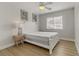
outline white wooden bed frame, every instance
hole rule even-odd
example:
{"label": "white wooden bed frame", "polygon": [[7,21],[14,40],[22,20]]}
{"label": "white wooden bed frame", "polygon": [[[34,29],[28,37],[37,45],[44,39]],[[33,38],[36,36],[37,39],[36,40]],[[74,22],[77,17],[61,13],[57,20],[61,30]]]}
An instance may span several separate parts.
{"label": "white wooden bed frame", "polygon": [[[54,33],[54,35],[48,36],[47,36],[43,34],[44,35],[40,35],[33,33],[35,34],[31,33],[33,34],[26,34],[26,36],[29,35],[37,36],[42,37],[48,37],[48,38],[49,44],[48,42],[49,45],[48,46],[46,45],[41,44],[36,42],[25,39],[25,41],[39,46],[43,47],[47,49],[49,49],[49,53],[51,56],[52,52],[52,51],[55,46],[58,42],[59,41],[58,37],[58,33],[57,32],[52,32],[52,35]],[[48,33],[48,32],[47,31],[47,33]]]}

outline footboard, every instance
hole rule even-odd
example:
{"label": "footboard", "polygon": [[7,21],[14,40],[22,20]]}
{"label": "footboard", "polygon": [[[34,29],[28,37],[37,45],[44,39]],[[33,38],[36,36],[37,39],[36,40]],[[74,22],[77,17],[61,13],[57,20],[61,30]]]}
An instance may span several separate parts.
{"label": "footboard", "polygon": [[52,53],[52,51],[58,42],[59,41],[58,36],[59,35],[54,35],[56,36],[51,36],[49,39],[49,52],[50,56]]}

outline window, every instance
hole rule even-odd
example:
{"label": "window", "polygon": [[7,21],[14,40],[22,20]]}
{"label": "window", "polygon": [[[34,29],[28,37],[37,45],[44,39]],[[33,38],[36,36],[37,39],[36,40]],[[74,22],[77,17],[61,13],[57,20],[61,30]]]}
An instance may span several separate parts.
{"label": "window", "polygon": [[57,16],[59,17],[51,17],[47,18],[47,29],[63,29],[62,18],[62,16]]}

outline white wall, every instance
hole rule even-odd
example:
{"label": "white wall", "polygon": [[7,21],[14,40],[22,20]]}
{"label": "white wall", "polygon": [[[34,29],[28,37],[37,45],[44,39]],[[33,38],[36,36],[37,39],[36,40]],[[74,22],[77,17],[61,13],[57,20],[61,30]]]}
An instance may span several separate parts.
{"label": "white wall", "polygon": [[2,49],[8,47],[13,44],[12,35],[13,24],[12,24],[14,19],[16,19],[16,16],[15,11],[13,5],[12,5],[8,3],[0,3],[0,49]]}
{"label": "white wall", "polygon": [[28,18],[29,20],[30,21],[26,22],[24,30],[27,31],[36,31],[37,27],[37,24],[33,22],[29,22],[32,20],[32,14],[31,16],[32,11],[31,13],[30,8],[28,8],[29,6],[24,5],[20,4],[10,3],[0,3],[0,50],[11,46],[15,43],[14,42],[12,38],[14,28],[15,30],[14,24],[15,26],[14,21],[19,20],[20,20],[20,9],[23,9],[29,13],[28,16],[29,14]]}
{"label": "white wall", "polygon": [[75,14],[75,43],[79,54],[79,4],[76,4],[75,7],[75,12],[74,10]]}
{"label": "white wall", "polygon": [[26,11],[27,13],[28,11],[28,21],[26,21],[23,27],[23,31],[24,33],[27,32],[33,32],[38,31],[38,24],[36,22],[32,22],[32,13],[36,13],[32,11],[35,11],[33,10],[32,10],[30,5],[28,5],[32,3],[25,3],[27,4],[23,3],[15,3],[15,5],[18,13],[17,17],[18,15],[20,19],[20,9],[22,9]]}

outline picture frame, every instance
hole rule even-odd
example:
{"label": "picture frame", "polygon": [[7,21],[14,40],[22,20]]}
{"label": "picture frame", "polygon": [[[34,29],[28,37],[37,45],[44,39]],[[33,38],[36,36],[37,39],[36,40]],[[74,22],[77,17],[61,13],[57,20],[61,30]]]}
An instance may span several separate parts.
{"label": "picture frame", "polygon": [[28,21],[28,12],[22,9],[20,11],[21,20],[25,20]]}
{"label": "picture frame", "polygon": [[33,13],[32,14],[32,22],[37,22],[37,15]]}

